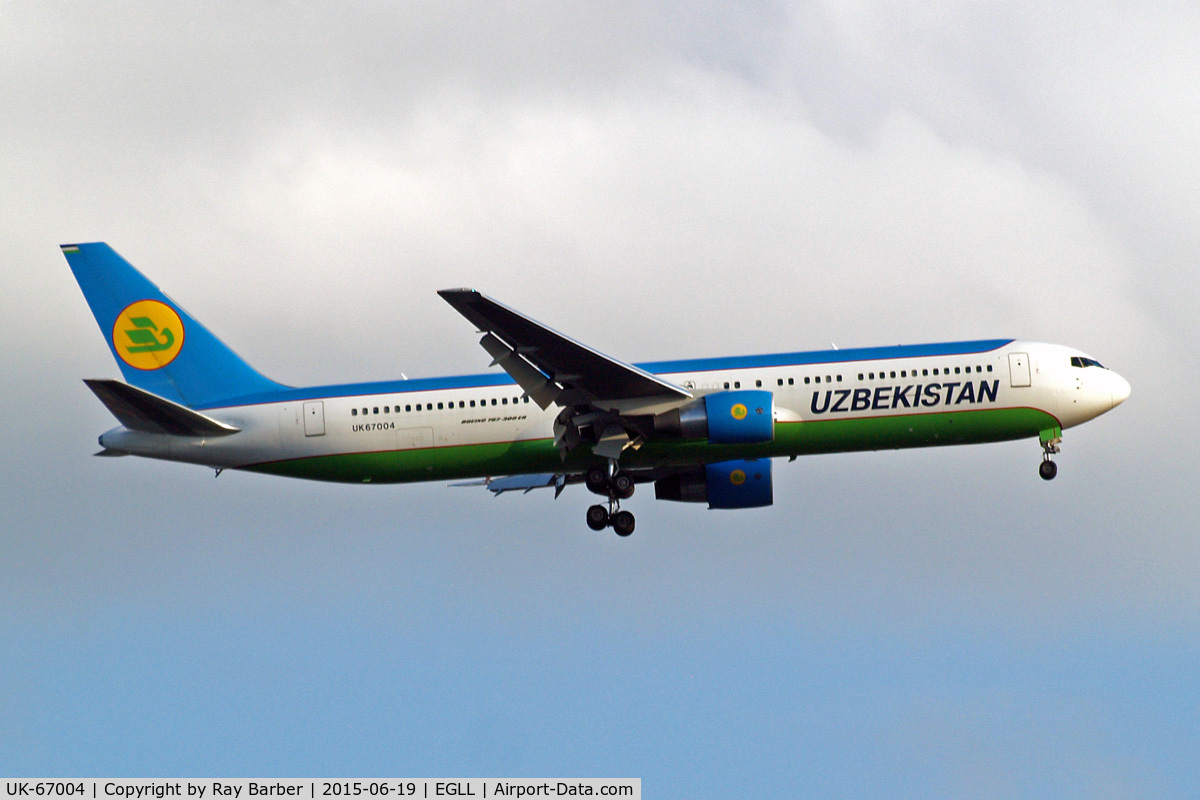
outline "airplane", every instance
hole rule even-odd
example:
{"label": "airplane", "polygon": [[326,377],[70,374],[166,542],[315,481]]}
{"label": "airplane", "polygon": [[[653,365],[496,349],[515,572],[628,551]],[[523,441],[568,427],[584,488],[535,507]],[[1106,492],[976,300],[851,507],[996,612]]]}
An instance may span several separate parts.
{"label": "airplane", "polygon": [[1129,398],[1130,383],[1081,351],[1060,345],[1003,339],[682,360],[632,365],[606,355],[472,289],[445,289],[438,294],[482,333],[480,344],[500,371],[484,374],[299,388],[284,386],[257,372],[108,245],[100,242],[60,246],[125,380],[89,379],[84,382],[121,424],[99,436],[100,456],[132,455],[208,466],[314,480],[373,484],[458,480],[499,493],[554,487],[556,499],[567,485],[580,483],[605,500],[587,508],[588,528],[629,536],[635,528],[635,516],[621,505],[640,484],[653,484],[655,499],[708,504],[709,509],[747,509],[773,504],[772,459],[813,454],[983,443],[1036,437],[1043,453],[1038,472],[1045,481],[1055,478],[1063,431],[1105,413]]}

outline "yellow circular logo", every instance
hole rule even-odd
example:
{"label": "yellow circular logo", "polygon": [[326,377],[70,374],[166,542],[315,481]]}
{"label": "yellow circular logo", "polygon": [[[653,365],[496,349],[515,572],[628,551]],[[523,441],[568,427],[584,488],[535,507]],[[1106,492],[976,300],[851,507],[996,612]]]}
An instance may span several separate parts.
{"label": "yellow circular logo", "polygon": [[166,366],[178,356],[184,341],[184,328],[179,315],[164,303],[154,300],[142,300],[131,304],[118,315],[112,331],[112,340],[116,351],[124,362],[137,369],[152,370]]}
{"label": "yellow circular logo", "polygon": [[741,420],[747,416],[747,408],[744,404],[739,403],[732,405],[731,414],[734,419]]}
{"label": "yellow circular logo", "polygon": [[730,481],[733,486],[741,486],[746,480],[746,473],[739,469],[735,469],[730,474]]}

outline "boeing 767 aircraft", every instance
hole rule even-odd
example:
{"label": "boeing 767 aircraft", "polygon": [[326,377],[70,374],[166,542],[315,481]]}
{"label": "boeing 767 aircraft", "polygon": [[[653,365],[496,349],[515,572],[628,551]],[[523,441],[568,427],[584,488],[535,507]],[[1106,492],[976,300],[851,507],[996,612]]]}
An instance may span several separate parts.
{"label": "boeing 767 aircraft", "polygon": [[443,289],[440,296],[482,333],[480,343],[501,373],[302,388],[282,386],[257,372],[105,243],[62,245],[62,249],[125,379],[84,381],[121,424],[100,436],[101,455],[146,457],[323,481],[378,483],[473,479],[493,492],[564,486],[579,482],[606,500],[587,509],[588,527],[633,533],[635,517],[619,505],[641,484],[653,483],[656,499],[706,503],[710,509],[743,509],[772,505],[772,458],[824,453],[980,443],[1036,437],[1042,451],[1039,475],[1053,479],[1063,430],[1105,413],[1129,397],[1129,382],[1078,350],[1060,345],[1005,339],[628,364],[588,347],[472,289]]}

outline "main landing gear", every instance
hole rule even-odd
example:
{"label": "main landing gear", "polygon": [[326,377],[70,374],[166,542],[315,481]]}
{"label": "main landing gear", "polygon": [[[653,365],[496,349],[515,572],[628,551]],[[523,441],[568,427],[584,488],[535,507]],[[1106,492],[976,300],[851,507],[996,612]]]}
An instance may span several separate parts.
{"label": "main landing gear", "polygon": [[598,531],[611,526],[618,535],[624,537],[629,536],[635,530],[635,517],[630,511],[620,509],[620,500],[629,498],[634,493],[635,483],[630,474],[616,470],[616,463],[611,461],[607,468],[599,466],[590,467],[585,474],[585,486],[594,493],[607,496],[608,500],[607,504],[597,504],[589,507],[586,516],[587,525],[593,530]]}

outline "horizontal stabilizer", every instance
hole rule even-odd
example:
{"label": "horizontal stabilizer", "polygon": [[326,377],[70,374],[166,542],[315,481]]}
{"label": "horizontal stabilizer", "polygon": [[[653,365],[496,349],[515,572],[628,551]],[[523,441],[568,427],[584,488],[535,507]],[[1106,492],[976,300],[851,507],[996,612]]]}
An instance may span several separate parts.
{"label": "horizontal stabilizer", "polygon": [[132,430],[183,436],[210,437],[230,435],[240,430],[180,405],[120,381],[108,379],[84,379],[85,383],[122,425]]}

